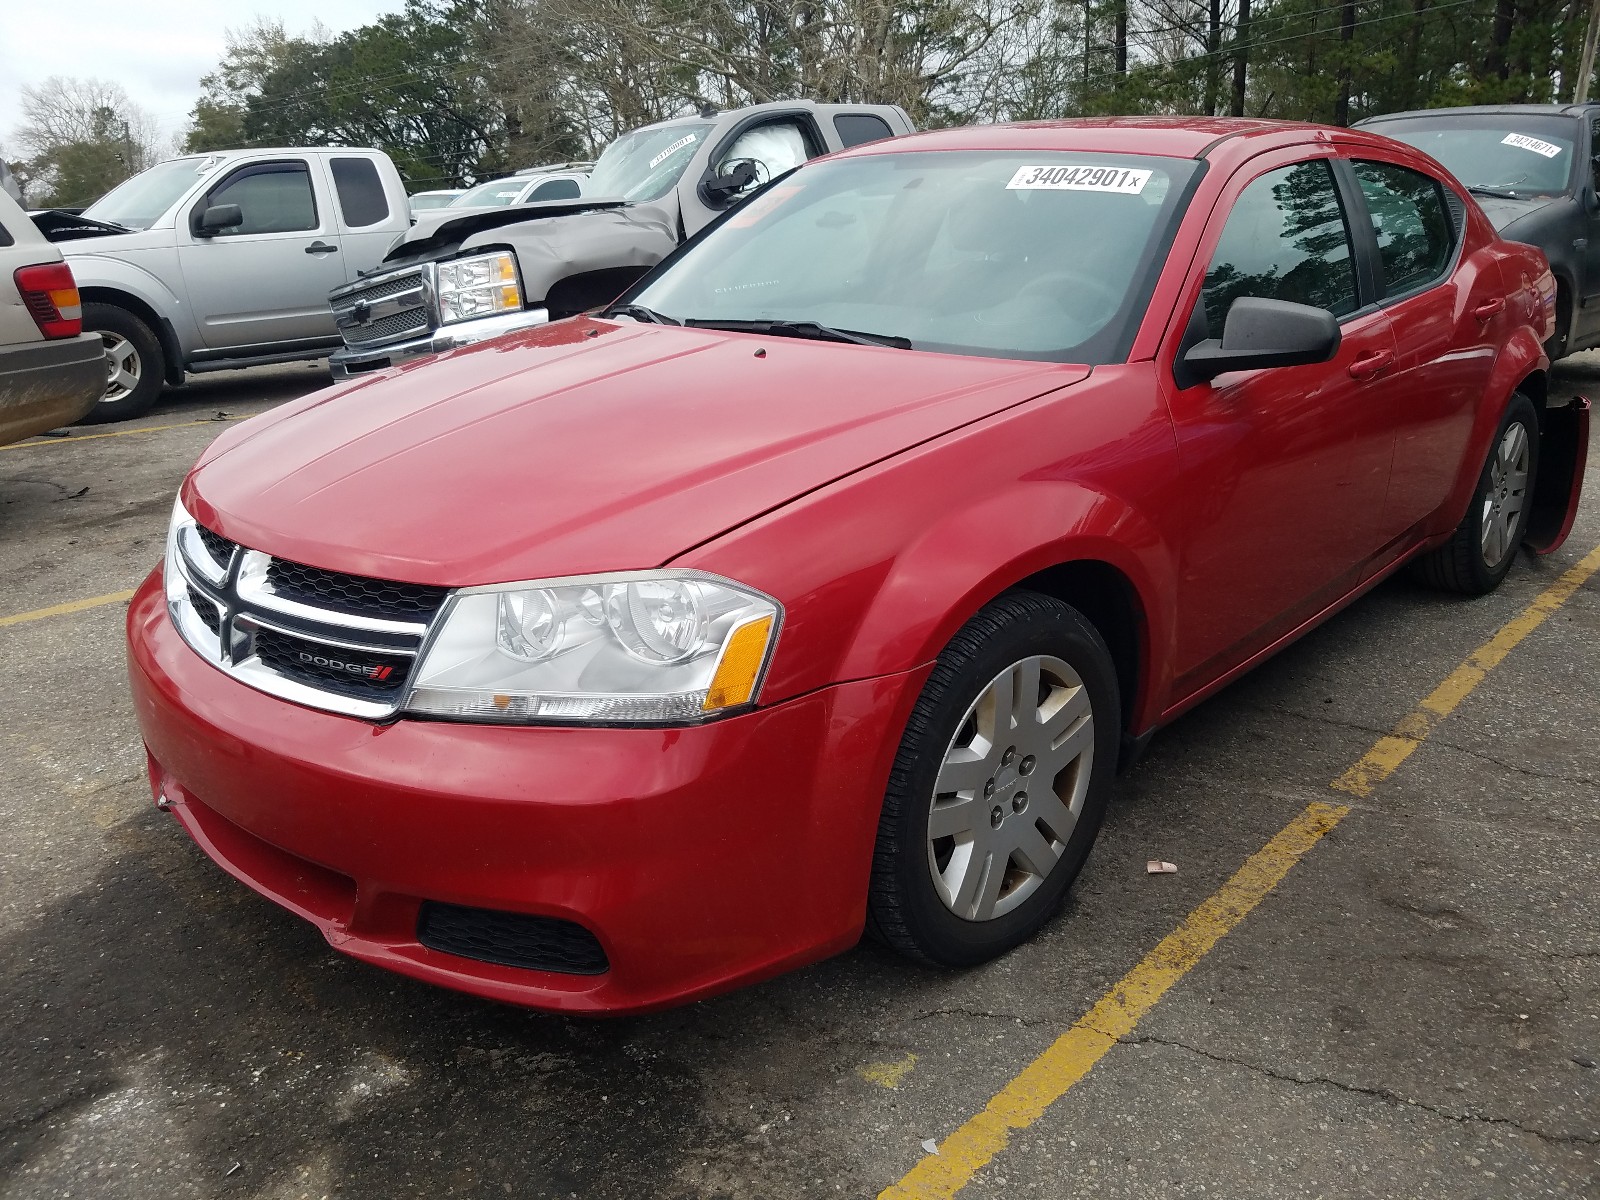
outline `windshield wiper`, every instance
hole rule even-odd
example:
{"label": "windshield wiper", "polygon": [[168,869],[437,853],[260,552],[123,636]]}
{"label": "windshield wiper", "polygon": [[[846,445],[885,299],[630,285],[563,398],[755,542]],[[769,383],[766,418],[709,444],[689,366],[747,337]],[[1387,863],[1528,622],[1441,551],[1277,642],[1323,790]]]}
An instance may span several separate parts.
{"label": "windshield wiper", "polygon": [[623,304],[612,306],[597,313],[599,317],[627,316],[641,322],[669,325],[681,325],[683,322],[644,306],[635,304]]}
{"label": "windshield wiper", "polygon": [[1470,194],[1509,199],[1521,199],[1522,197],[1515,192],[1507,188],[1476,184],[1466,186]]}
{"label": "windshield wiper", "polygon": [[689,318],[683,323],[687,326],[741,332],[763,333],[801,338],[904,349],[912,349],[911,339],[899,336],[833,328],[810,321],[768,320],[730,320]]}

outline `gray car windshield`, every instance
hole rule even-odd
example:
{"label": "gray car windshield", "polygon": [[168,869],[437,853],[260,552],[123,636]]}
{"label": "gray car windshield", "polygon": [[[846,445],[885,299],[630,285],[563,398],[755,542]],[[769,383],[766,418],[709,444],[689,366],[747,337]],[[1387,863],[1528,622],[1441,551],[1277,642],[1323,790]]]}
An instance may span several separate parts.
{"label": "gray car windshield", "polygon": [[178,201],[199,178],[216,168],[219,160],[214,157],[187,157],[162,163],[126,180],[85,210],[83,217],[120,225],[133,230],[146,230]]}
{"label": "gray car windshield", "polygon": [[512,177],[491,181],[477,185],[448,201],[448,206],[460,208],[473,207],[493,207],[508,206],[514,203],[528,185],[528,179]]}
{"label": "gray car windshield", "polygon": [[1435,158],[1466,186],[1513,192],[1518,195],[1560,195],[1569,190],[1578,125],[1575,118],[1484,114],[1469,117],[1426,117],[1373,123],[1370,130],[1403,142]]}
{"label": "gray car windshield", "polygon": [[675,185],[712,127],[709,123],[676,123],[669,126],[642,129],[619,138],[606,147],[597,161],[585,190],[588,195],[639,202],[659,199]]}
{"label": "gray car windshield", "polygon": [[796,322],[890,339],[914,349],[981,356],[1100,363],[1124,357],[1197,162],[1148,156],[1097,153],[973,152],[884,153],[809,165],[755,197],[627,299],[640,306],[684,323]]}

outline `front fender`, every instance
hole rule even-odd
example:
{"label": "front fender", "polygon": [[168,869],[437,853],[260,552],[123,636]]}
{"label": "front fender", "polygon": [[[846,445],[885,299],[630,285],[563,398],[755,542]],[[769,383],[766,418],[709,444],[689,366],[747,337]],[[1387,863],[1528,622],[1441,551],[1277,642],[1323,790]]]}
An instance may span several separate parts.
{"label": "front fender", "polygon": [[[97,290],[120,293],[133,298],[158,316],[171,322],[185,356],[200,343],[190,307],[179,293],[156,271],[119,257],[93,253],[73,253],[65,256],[81,291]],[[175,252],[170,263],[175,276],[177,269]]]}

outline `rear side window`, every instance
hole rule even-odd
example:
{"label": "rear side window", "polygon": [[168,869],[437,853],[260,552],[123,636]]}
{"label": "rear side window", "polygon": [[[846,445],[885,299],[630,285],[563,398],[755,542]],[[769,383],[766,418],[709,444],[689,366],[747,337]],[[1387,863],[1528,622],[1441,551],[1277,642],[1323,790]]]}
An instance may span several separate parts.
{"label": "rear side window", "polygon": [[2,223],[0,223],[0,247],[8,247],[14,245],[14,240],[12,236]]}
{"label": "rear side window", "polygon": [[1211,337],[1221,335],[1228,309],[1240,296],[1279,299],[1326,309],[1338,317],[1357,309],[1357,284],[1349,232],[1330,166],[1324,159],[1269,171],[1248,185],[1230,213],[1205,280],[1202,296]]}
{"label": "rear side window", "polygon": [[1358,161],[1353,164],[1376,234],[1383,276],[1383,295],[1390,297],[1422,288],[1444,276],[1454,250],[1453,226],[1440,183],[1426,174],[1389,163]]}
{"label": "rear side window", "polygon": [[568,178],[549,181],[539,186],[529,198],[530,201],[541,201],[579,198],[581,191],[580,186],[576,180]]}
{"label": "rear side window", "polygon": [[866,114],[841,114],[834,117],[834,126],[844,148],[893,137],[892,132],[886,121],[877,116]]}
{"label": "rear side window", "polygon": [[309,170],[304,162],[281,162],[255,165],[243,168],[210,193],[205,202],[207,206],[238,204],[244,221],[240,226],[220,231],[219,236],[308,231],[318,228],[318,218]]}
{"label": "rear side window", "polygon": [[374,162],[366,158],[336,158],[331,159],[331,167],[341,213],[347,227],[358,228],[382,222],[389,217],[389,207],[381,179]]}

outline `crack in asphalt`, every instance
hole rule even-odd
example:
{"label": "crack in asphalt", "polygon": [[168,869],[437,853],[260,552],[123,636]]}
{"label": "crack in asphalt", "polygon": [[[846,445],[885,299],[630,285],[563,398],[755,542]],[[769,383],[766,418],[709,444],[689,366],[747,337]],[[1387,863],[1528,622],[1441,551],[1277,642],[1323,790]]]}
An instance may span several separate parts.
{"label": "crack in asphalt", "polygon": [[1042,1025],[1047,1022],[1042,1018],[1030,1018],[1019,1014],[989,1011],[961,1006],[951,1006],[928,1009],[917,1012],[910,1019],[915,1022],[938,1016],[962,1016],[974,1018],[1011,1021],[1029,1027]]}
{"label": "crack in asphalt", "polygon": [[1464,1124],[1474,1123],[1508,1127],[1554,1145],[1590,1147],[1600,1146],[1600,1135],[1585,1137],[1575,1134],[1555,1134],[1523,1125],[1509,1118],[1485,1116],[1472,1113],[1458,1113],[1403,1096],[1390,1090],[1353,1084],[1321,1076],[1303,1076],[1286,1073],[1265,1065],[1208,1051],[1179,1041],[1146,1034],[1117,1039],[1124,1045],[1143,1045],[1150,1044],[1178,1049],[1215,1062],[1239,1067],[1273,1079],[1301,1086],[1322,1086],[1379,1100],[1394,1106],[1414,1108],[1451,1121]]}

